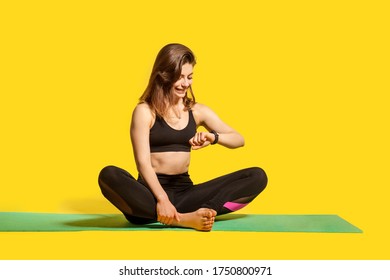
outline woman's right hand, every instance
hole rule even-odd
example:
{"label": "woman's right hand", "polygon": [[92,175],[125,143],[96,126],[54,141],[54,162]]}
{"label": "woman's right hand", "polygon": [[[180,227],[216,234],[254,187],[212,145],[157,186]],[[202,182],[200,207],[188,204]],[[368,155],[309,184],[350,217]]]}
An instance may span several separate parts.
{"label": "woman's right hand", "polygon": [[174,221],[178,222],[180,221],[179,216],[179,214],[176,209],[173,205],[169,200],[167,197],[166,199],[158,200],[157,205],[157,218],[158,222],[159,222],[166,225],[171,225]]}

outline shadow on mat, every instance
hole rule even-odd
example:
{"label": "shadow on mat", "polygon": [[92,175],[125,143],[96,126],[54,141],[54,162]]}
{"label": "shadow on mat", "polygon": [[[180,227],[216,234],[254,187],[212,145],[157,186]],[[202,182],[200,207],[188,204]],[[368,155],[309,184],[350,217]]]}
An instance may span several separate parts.
{"label": "shadow on mat", "polygon": [[226,215],[217,216],[215,220],[216,222],[230,220],[240,219],[244,218],[248,216],[247,214],[224,214]]}
{"label": "shadow on mat", "polygon": [[[171,228],[167,226],[158,223],[154,223],[141,225],[133,224],[126,220],[124,216],[120,214],[113,214],[109,215],[102,215],[102,217],[96,218],[66,222],[63,224],[74,227],[87,228],[137,228],[158,229]],[[247,216],[246,214],[227,214],[220,216],[216,217],[216,223],[229,220],[241,219]],[[177,227],[170,227],[173,228]]]}
{"label": "shadow on mat", "polygon": [[118,215],[116,214],[114,215],[105,215],[101,217],[74,221],[66,222],[64,224],[69,226],[78,227],[85,227],[92,228],[90,227],[103,228],[125,228],[131,226],[131,225],[122,215]]}
{"label": "shadow on mat", "polygon": [[149,228],[154,229],[163,228],[166,226],[159,224],[151,224],[139,225],[133,224],[126,220],[124,216],[120,214],[114,214],[110,215],[105,215],[101,217],[82,220],[73,221],[64,223],[66,225],[74,227],[97,228]]}

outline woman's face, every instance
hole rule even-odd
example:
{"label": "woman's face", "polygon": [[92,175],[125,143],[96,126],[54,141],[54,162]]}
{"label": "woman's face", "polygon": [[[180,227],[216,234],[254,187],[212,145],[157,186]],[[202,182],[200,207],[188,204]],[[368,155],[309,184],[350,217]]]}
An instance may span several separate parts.
{"label": "woman's face", "polygon": [[181,77],[173,84],[172,88],[172,92],[176,97],[181,98],[185,97],[187,90],[190,86],[192,83],[193,70],[193,66],[191,64],[187,63],[182,66]]}

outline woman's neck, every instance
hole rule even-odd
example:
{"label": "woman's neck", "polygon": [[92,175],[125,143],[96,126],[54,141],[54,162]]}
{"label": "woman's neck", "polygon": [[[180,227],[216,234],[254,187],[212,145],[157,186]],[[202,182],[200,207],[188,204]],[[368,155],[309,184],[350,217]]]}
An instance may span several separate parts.
{"label": "woman's neck", "polygon": [[183,104],[184,104],[183,99],[184,98],[177,97],[176,98],[175,97],[171,106],[175,107],[180,106]]}
{"label": "woman's neck", "polygon": [[178,98],[173,104],[168,105],[167,110],[167,117],[181,119],[183,111],[184,111],[184,103],[182,98]]}

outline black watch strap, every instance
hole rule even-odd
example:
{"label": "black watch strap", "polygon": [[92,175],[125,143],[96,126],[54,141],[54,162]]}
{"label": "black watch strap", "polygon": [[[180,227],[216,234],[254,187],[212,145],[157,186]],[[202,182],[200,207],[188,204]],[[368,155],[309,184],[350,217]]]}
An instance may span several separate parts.
{"label": "black watch strap", "polygon": [[213,145],[217,144],[219,139],[219,135],[216,131],[212,130],[212,131],[209,132],[212,133],[213,133],[215,137],[214,141],[210,144]]}

